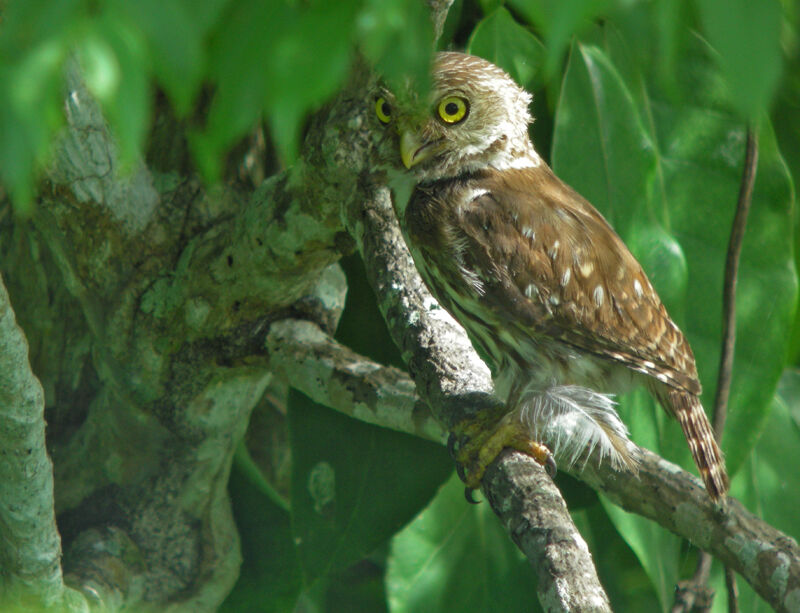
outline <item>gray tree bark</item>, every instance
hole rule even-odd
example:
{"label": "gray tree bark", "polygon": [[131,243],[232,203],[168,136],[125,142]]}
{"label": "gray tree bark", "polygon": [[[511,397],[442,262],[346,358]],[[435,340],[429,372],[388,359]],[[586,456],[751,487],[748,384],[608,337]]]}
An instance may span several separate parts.
{"label": "gray tree bark", "polygon": [[[2,483],[0,551],[10,582],[31,589],[44,605],[158,611],[213,611],[236,581],[240,561],[239,542],[225,489],[234,452],[245,433],[250,415],[275,379],[284,380],[322,403],[360,419],[444,442],[448,430],[482,410],[502,410],[492,393],[490,376],[458,325],[434,303],[416,274],[392,216],[388,191],[373,176],[372,142],[364,95],[374,84],[366,67],[358,65],[337,99],[312,120],[299,164],[249,189],[233,181],[208,189],[192,176],[181,127],[159,108],[147,160],[124,173],[105,122],[74,71],[70,73],[65,111],[69,123],[42,185],[34,218],[28,222],[0,215],[0,268],[11,300],[0,293],[0,435]],[[648,455],[641,479],[622,482],[610,469],[591,463],[577,476],[629,509],[652,518],[710,551],[737,570],[778,610],[797,610],[800,591],[800,557],[795,543],[732,503],[726,515],[715,514],[699,496],[697,482],[676,468]],[[483,490],[511,536],[536,567],[541,601],[547,610],[609,610],[587,548],[571,521],[560,494],[540,468],[519,453],[504,453],[486,474]],[[371,363],[331,339],[344,303],[345,280],[336,260],[358,247],[386,321],[411,374]],[[49,414],[48,448],[53,461],[51,470],[43,441],[45,407]],[[432,2],[439,24],[449,4]],[[59,566],[59,534],[65,551]]]}

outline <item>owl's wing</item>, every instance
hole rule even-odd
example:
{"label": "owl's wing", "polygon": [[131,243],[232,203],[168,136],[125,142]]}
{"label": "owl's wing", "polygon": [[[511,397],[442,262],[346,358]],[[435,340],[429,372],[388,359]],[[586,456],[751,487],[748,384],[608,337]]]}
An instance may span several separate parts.
{"label": "owl's wing", "polygon": [[482,301],[511,326],[522,327],[522,332],[547,335],[575,348],[625,365],[674,387],[699,395],[701,389],[692,352],[683,335],[670,318],[639,264],[604,218],[583,198],[559,180],[545,164],[536,168],[485,172],[471,184],[473,199],[455,210],[453,236],[463,243],[461,267],[481,281]]}

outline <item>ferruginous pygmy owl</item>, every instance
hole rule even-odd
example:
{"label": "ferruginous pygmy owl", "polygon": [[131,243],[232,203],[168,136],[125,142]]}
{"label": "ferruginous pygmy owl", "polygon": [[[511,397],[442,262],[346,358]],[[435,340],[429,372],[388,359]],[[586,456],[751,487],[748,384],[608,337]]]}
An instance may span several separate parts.
{"label": "ferruginous pygmy owl", "polygon": [[710,497],[719,501],[729,487],[722,456],[700,401],[701,387],[690,345],[668,314],[638,262],[599,212],[554,174],[535,151],[528,134],[530,96],[499,67],[477,57],[451,52],[437,54],[432,75],[432,96],[428,103],[413,103],[413,95],[401,99],[384,90],[375,101],[375,114],[385,133],[381,138],[393,145],[394,165],[401,173],[391,173],[396,209],[414,262],[435,299],[464,327],[472,343],[491,368],[497,394],[506,402],[507,413],[480,437],[480,448],[460,455],[469,488],[478,487],[486,467],[505,445],[525,451],[544,464],[553,462],[547,444],[560,461],[574,462],[595,448],[617,468],[636,469],[637,455],[610,395],[643,383],[681,427]]}

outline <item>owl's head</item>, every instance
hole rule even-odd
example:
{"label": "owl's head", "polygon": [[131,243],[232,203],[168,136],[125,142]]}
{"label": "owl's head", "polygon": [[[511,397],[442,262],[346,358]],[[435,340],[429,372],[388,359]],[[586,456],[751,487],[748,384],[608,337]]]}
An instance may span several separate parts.
{"label": "owl's head", "polygon": [[532,97],[514,82],[502,69],[481,58],[456,52],[441,52],[436,55],[432,73],[431,97],[425,101],[415,100],[414,96],[398,97],[384,90],[374,99],[376,120],[393,147],[394,165],[404,165],[419,181],[430,181],[490,167],[501,169],[534,165],[529,161],[537,159],[528,136],[528,126],[532,120],[528,110]]}

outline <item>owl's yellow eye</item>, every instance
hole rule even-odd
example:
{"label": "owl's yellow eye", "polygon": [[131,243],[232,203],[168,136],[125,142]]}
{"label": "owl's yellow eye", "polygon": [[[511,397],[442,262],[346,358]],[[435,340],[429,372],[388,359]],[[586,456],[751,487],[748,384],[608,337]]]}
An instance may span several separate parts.
{"label": "owl's yellow eye", "polygon": [[388,124],[391,120],[391,116],[392,110],[391,106],[384,97],[377,97],[375,105],[375,111],[378,118],[380,122],[384,124]]}
{"label": "owl's yellow eye", "polygon": [[469,104],[467,100],[463,98],[455,96],[447,96],[440,101],[438,105],[437,110],[440,119],[447,124],[455,124],[461,122],[468,116],[469,108]]}

